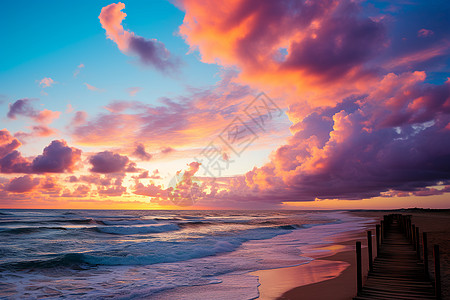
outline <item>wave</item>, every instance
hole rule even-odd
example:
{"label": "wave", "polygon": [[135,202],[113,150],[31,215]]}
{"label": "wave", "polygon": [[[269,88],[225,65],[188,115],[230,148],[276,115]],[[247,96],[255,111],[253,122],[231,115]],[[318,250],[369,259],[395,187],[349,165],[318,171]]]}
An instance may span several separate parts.
{"label": "wave", "polygon": [[140,219],[132,220],[124,219],[126,220],[120,219],[118,220],[101,220],[101,222],[105,225],[140,225],[153,224],[157,224],[158,222],[154,220],[148,219]]}
{"label": "wave", "polygon": [[144,242],[127,249],[127,253],[116,253],[114,256],[104,252],[102,256],[95,253],[85,253],[82,258],[83,262],[93,265],[147,265],[159,263],[168,263],[182,261],[210,256],[219,255],[223,253],[235,251],[238,248],[245,242],[251,240],[260,240],[269,239],[279,235],[291,232],[293,229],[283,226],[278,227],[269,227],[243,230],[234,235],[208,236],[203,238],[192,240],[175,242],[167,241]]}
{"label": "wave", "polygon": [[58,257],[46,260],[40,260],[26,261],[10,263],[0,264],[0,271],[13,270],[25,270],[44,269],[60,267],[69,267],[75,269],[85,269],[91,266],[84,261],[84,254],[80,253],[68,253],[70,254],[65,254]]}
{"label": "wave", "polygon": [[91,219],[57,219],[53,220],[40,220],[26,221],[22,220],[12,221],[0,221],[0,226],[7,225],[28,224],[35,224],[39,225],[44,224],[70,224],[81,225],[85,224],[98,225],[104,225],[103,221],[99,220]]}
{"label": "wave", "polygon": [[27,234],[32,233],[49,230],[67,230],[66,228],[62,227],[26,227],[24,228],[14,228],[10,229],[0,230],[0,234]]}
{"label": "wave", "polygon": [[102,233],[125,235],[141,234],[156,233],[167,232],[181,229],[175,224],[162,224],[164,225],[141,226],[132,227],[126,226],[119,226],[99,227],[95,227],[95,230]]}
{"label": "wave", "polygon": [[[247,241],[269,239],[281,234],[292,232],[291,227],[282,226],[278,227],[271,227],[251,229],[241,231],[234,235],[229,235],[209,236],[197,239],[178,241],[160,241],[142,242],[119,250],[111,248],[111,250],[107,251],[80,252],[63,254],[49,259],[45,257],[41,260],[36,260],[8,263],[0,265],[0,270],[23,270],[64,267],[79,270],[89,269],[96,266],[103,265],[107,266],[128,265],[149,265],[159,263],[169,263],[217,255],[234,251]],[[149,231],[174,229],[179,227],[174,224],[165,224],[167,225],[140,227],[96,227],[114,234],[133,234],[138,232],[129,233],[130,231],[137,230]]]}
{"label": "wave", "polygon": [[182,222],[177,224],[178,226],[183,228],[190,227],[197,227],[205,225],[213,225],[218,224],[218,223],[206,221],[193,221],[189,222]]}

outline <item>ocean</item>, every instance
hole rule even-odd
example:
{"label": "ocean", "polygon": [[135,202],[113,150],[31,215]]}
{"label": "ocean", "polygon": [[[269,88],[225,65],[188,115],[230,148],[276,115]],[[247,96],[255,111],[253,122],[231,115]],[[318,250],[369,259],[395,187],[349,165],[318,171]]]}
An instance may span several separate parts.
{"label": "ocean", "polygon": [[[352,231],[363,231],[373,220],[355,216],[344,211],[176,211],[85,210],[0,210],[0,299],[200,299],[200,291],[202,299],[258,299],[258,277],[249,273],[254,271],[292,266],[308,263],[313,259],[309,255],[316,245],[329,244],[334,236]],[[188,294],[185,287],[191,287]]]}

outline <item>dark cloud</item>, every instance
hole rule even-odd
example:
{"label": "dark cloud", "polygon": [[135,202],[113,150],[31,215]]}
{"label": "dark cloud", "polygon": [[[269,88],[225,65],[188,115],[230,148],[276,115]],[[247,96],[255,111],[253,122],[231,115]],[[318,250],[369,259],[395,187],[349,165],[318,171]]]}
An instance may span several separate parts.
{"label": "dark cloud", "polygon": [[117,173],[124,172],[129,161],[128,157],[120,155],[121,154],[116,154],[110,151],[104,151],[96,154],[92,156],[89,160],[93,167],[89,170],[92,172],[99,173]]}
{"label": "dark cloud", "polygon": [[26,99],[20,99],[9,105],[9,110],[6,116],[11,119],[15,119],[19,115],[31,118],[35,121],[39,123],[45,123],[47,124],[52,122],[52,121],[60,116],[60,112],[56,111],[52,111],[47,109],[41,111],[35,110],[31,104],[33,100],[24,98]]}
{"label": "dark cloud", "polygon": [[22,115],[30,117],[36,116],[37,112],[32,106],[31,103],[32,100],[28,99],[20,99],[9,105],[9,110],[7,114],[7,117],[11,119],[15,119],[18,115]]}
{"label": "dark cloud", "polygon": [[22,156],[20,152],[16,150],[15,150],[0,159],[1,172],[4,173],[31,173],[31,165],[29,161],[23,157]]}
{"label": "dark cloud", "polygon": [[172,57],[170,53],[166,48],[164,44],[154,39],[146,39],[142,37],[136,36],[131,36],[129,43],[129,50],[133,53],[137,54],[142,64],[152,66],[161,71],[168,72],[172,72],[178,69],[180,65],[180,61]]}
{"label": "dark cloud", "polygon": [[310,36],[305,38],[300,42],[295,42],[291,45],[286,61],[280,65],[285,68],[307,71],[310,74],[315,74],[327,80],[336,80],[345,75],[355,68],[360,66],[371,58],[382,49],[386,39],[385,34],[385,28],[381,23],[375,22],[370,19],[361,19],[358,14],[359,10],[356,3],[349,3],[343,2],[338,9],[335,10],[332,15],[325,18],[318,29]]}
{"label": "dark cloud", "polygon": [[249,185],[272,199],[296,200],[333,199],[363,199],[382,195],[390,190],[415,192],[419,195],[433,192],[443,193],[425,188],[450,181],[450,82],[440,85],[423,84],[424,78],[421,73],[409,73],[401,76],[387,75],[374,92],[366,97],[351,99],[333,108],[319,109],[300,122],[294,125],[296,132],[287,144],[277,149],[270,164],[247,173],[246,180]]}
{"label": "dark cloud", "polygon": [[73,147],[69,147],[64,140],[53,140],[50,145],[44,148],[43,154],[38,156],[33,160],[32,164],[32,168],[33,172],[40,173],[62,173],[66,171],[72,172],[75,167],[76,163],[80,160],[81,154],[81,150]]}
{"label": "dark cloud", "polygon": [[137,144],[136,148],[132,154],[134,156],[144,161],[149,161],[152,157],[152,155],[151,154],[146,152],[145,150],[145,146],[141,143]]}

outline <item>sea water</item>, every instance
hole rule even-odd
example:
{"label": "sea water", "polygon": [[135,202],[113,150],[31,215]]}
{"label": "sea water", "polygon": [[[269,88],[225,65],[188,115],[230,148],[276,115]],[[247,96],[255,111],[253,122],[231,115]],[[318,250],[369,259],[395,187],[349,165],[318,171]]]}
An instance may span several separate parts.
{"label": "sea water", "polygon": [[[252,271],[293,266],[310,262],[312,258],[307,255],[314,245],[330,243],[333,236],[354,230],[363,230],[372,220],[355,216],[343,211],[141,211],[119,210],[0,210],[0,298],[5,299],[104,299],[196,299],[200,297],[214,299],[254,299],[258,297],[258,277],[248,274]],[[192,287],[186,294],[186,287]]]}

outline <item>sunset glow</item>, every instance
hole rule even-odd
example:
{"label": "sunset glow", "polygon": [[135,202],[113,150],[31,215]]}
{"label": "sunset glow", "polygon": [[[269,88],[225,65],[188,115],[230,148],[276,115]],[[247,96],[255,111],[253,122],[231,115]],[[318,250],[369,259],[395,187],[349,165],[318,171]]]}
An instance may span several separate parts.
{"label": "sunset glow", "polygon": [[2,117],[0,136],[0,208],[125,209],[369,209],[412,207],[448,208],[450,197],[450,20],[446,14],[448,3],[417,2],[400,4],[376,1],[243,1],[176,0],[172,1],[133,1],[127,2],[83,1],[68,8],[64,2],[7,2],[2,27],[7,28],[0,72],[0,113]]}

